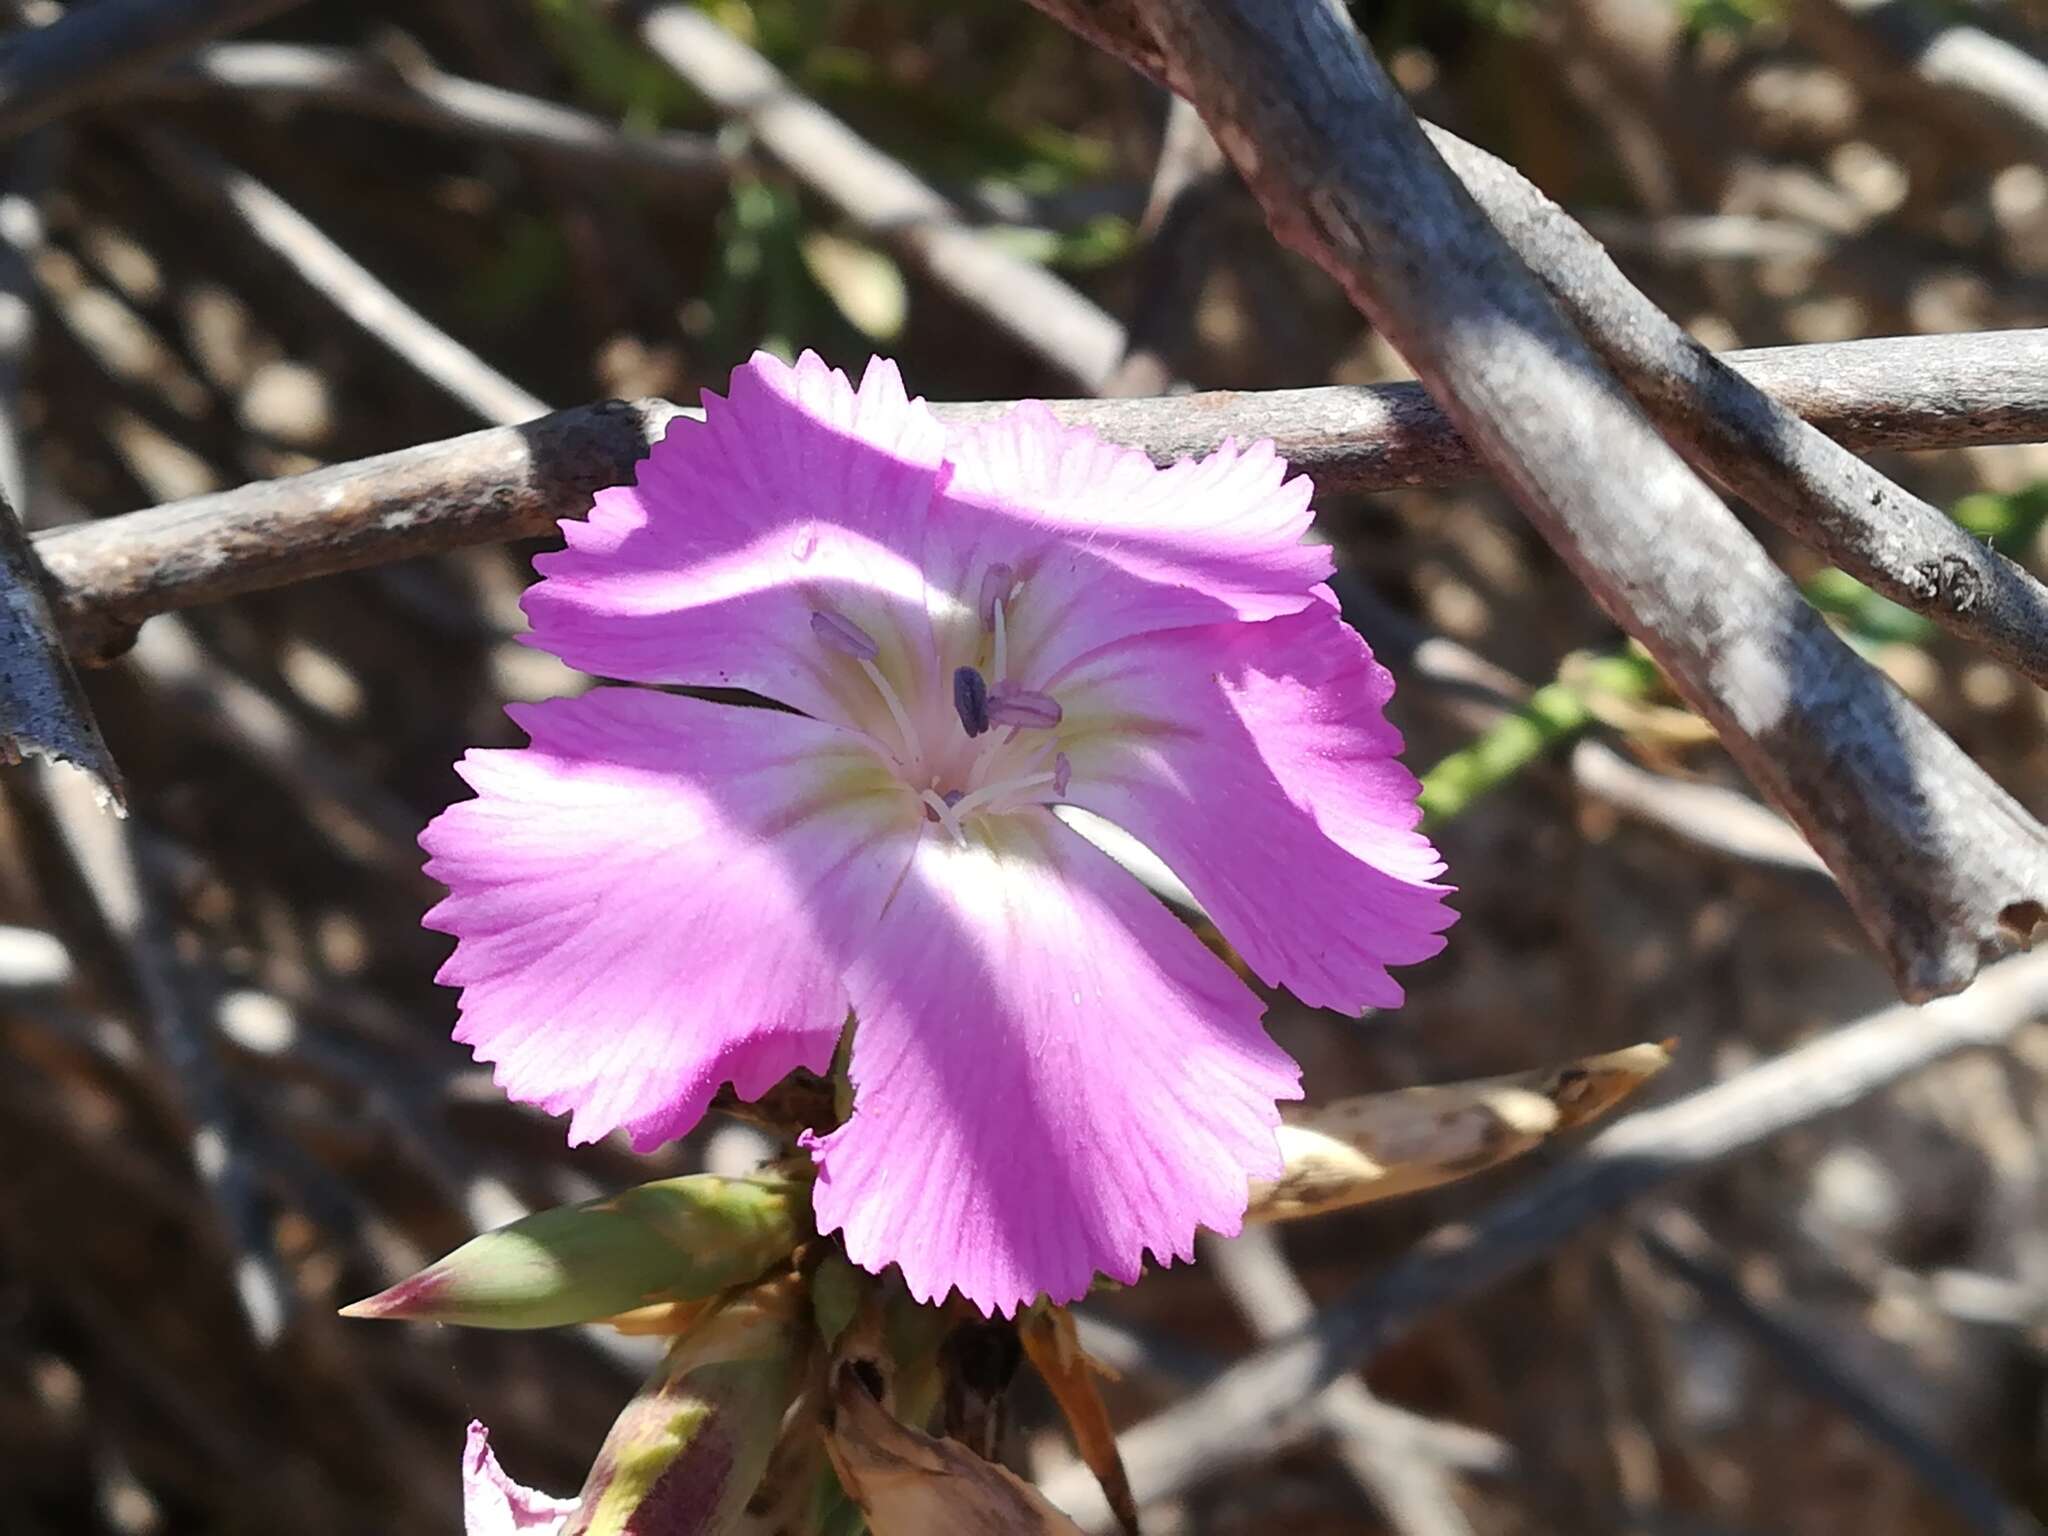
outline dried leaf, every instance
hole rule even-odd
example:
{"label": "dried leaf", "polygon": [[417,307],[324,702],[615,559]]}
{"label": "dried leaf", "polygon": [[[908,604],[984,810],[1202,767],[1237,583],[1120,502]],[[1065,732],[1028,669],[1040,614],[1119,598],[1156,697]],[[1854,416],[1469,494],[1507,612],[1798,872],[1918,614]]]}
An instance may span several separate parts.
{"label": "dried leaf", "polygon": [[711,1300],[657,1302],[598,1320],[625,1336],[673,1336],[688,1331],[703,1315],[706,1309],[713,1304]]}
{"label": "dried leaf", "polygon": [[1019,1321],[1018,1332],[1027,1357],[1047,1385],[1066,1420],[1079,1455],[1097,1479],[1121,1530],[1128,1536],[1140,1536],[1137,1508],[1121,1458],[1112,1422],[1094,1381],[1101,1368],[1083,1352],[1071,1313],[1061,1306],[1030,1309]]}
{"label": "dried leaf", "polygon": [[1551,1136],[1601,1117],[1669,1063],[1669,1045],[1641,1044],[1548,1070],[1455,1084],[1426,1086],[1344,1100],[1313,1110],[1279,1131],[1286,1169],[1278,1181],[1253,1184],[1248,1221],[1291,1219],[1391,1198],[1467,1177],[1521,1155]]}
{"label": "dried leaf", "polygon": [[826,1448],[843,1487],[863,1511],[874,1536],[1081,1536],[1080,1529],[1013,1473],[979,1457],[962,1445],[922,1434],[893,1419],[863,1381],[864,1373],[874,1380],[872,1365],[849,1357],[834,1366],[825,1434]]}

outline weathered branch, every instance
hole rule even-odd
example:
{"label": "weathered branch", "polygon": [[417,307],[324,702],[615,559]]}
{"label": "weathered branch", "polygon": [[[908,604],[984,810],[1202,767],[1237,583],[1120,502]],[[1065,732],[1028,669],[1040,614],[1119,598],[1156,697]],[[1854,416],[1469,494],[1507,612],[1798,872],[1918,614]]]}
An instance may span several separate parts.
{"label": "weathered branch", "polygon": [[722,112],[746,126],[776,159],[865,230],[900,254],[1028,349],[1094,392],[1112,377],[1124,351],[1123,329],[1112,316],[1056,276],[1007,252],[964,224],[951,202],[795,89],[768,62],[694,6],[665,3],[644,7],[637,24],[644,43]]}
{"label": "weathered branch", "polygon": [[205,40],[246,27],[295,5],[299,0],[95,0],[75,7],[49,26],[17,32],[0,43],[0,140],[12,138],[182,54]]}
{"label": "weathered branch", "polygon": [[1534,523],[1606,610],[1645,644],[1751,777],[1798,824],[1828,864],[1906,997],[1924,998],[1966,986],[1987,950],[2031,932],[2048,902],[2048,834],[1923,714],[1836,638],[1728,509],[1696,477],[1636,407],[1433,150],[1404,100],[1338,9],[1312,0],[1138,0],[1178,86],[1194,101],[1265,207],[1274,234],[1324,267],[1404,356]]}
{"label": "weathered branch", "polygon": [[0,764],[17,764],[30,755],[78,767],[96,780],[103,802],[120,808],[124,797],[121,777],[75,674],[44,593],[38,563],[27,536],[4,497],[0,495]]}
{"label": "weathered branch", "polygon": [[1697,342],[1623,276],[1591,235],[1505,163],[1439,129],[1429,128],[1430,140],[1524,261],[1528,263],[1687,461],[1853,574],[2048,685],[2048,588],[1771,398]]}
{"label": "weathered branch", "polygon": [[0,239],[0,764],[20,762],[27,754],[67,763],[94,777],[106,802],[120,808],[124,792],[119,770],[104,740],[55,623],[38,562],[15,509],[26,505],[28,465],[21,427],[20,392],[33,338],[32,275],[17,241],[39,226],[39,214],[18,183],[33,170],[15,163],[0,186],[0,225],[16,228],[16,238]]}
{"label": "weathered branch", "polygon": [[[1754,1147],[1765,1140],[1851,1105],[1956,1051],[1997,1044],[2048,1010],[2048,953],[2015,957],[1988,968],[1969,994],[1919,1007],[1895,1005],[1678,1101],[1632,1115],[1498,1204],[1440,1232],[1321,1311],[1311,1323],[1231,1367],[1205,1387],[1119,1437],[1135,1496],[1144,1504],[1256,1461],[1318,1430],[1318,1394],[1402,1337],[1436,1309],[1471,1298],[1549,1253],[1646,1192]],[[1061,1478],[1046,1490],[1084,1525],[1099,1523],[1099,1496],[1082,1480]]]}
{"label": "weathered branch", "polygon": [[[1928,616],[2048,687],[2048,587],[1956,526],[1941,511],[1899,487],[1737,370],[1717,359],[1623,276],[1594,237],[1506,163],[1432,125],[1424,125],[1432,143],[1502,235],[1558,301],[1687,461],[1880,592]],[[1140,68],[1149,64],[1125,30],[1097,36]],[[2013,359],[2022,370],[2048,363],[2048,343],[2036,356]],[[1040,6],[1072,25],[1071,5],[1048,2]]]}
{"label": "weathered branch", "polygon": [[[62,626],[74,651],[92,661],[124,650],[135,626],[151,615],[329,574],[481,543],[550,534],[560,518],[582,516],[598,487],[623,482],[678,409],[664,401],[577,406],[539,419],[38,535],[37,550],[51,574]],[[1866,447],[1921,448],[2048,439],[2048,330],[1866,341],[1729,354],[1744,374],[1845,441]],[[1212,392],[1151,399],[1054,401],[1055,413],[1166,462],[1211,451],[1225,438],[1268,439],[1325,493],[1448,484],[1482,472],[1463,438],[1418,384],[1259,392]],[[1011,407],[997,402],[935,406],[948,421],[982,420]]]}

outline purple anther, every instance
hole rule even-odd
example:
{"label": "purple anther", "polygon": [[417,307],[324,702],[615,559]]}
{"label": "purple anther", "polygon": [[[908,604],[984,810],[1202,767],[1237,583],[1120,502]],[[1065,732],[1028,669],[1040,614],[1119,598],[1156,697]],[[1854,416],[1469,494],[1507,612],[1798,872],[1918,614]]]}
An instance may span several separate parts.
{"label": "purple anther", "polygon": [[949,809],[957,806],[965,797],[964,792],[957,789],[946,791],[942,797],[943,801]]}
{"label": "purple anther", "polygon": [[986,717],[991,723],[1027,728],[1048,729],[1057,727],[1063,719],[1063,711],[1058,701],[1048,694],[1030,690],[1003,688],[989,695],[986,707]]}
{"label": "purple anther", "polygon": [[877,642],[857,625],[839,614],[813,610],[810,623],[814,636],[829,648],[862,661],[874,662],[880,652]]}
{"label": "purple anther", "polygon": [[984,574],[979,595],[979,613],[982,626],[986,631],[994,628],[996,604],[1007,597],[1015,582],[1015,570],[1010,564],[1000,562],[991,566]]}
{"label": "purple anther", "polygon": [[1062,799],[1066,797],[1071,780],[1072,766],[1067,754],[1060,752],[1055,755],[1053,774],[1053,787],[1055,796]]}
{"label": "purple anther", "polygon": [[985,680],[978,670],[970,666],[956,668],[953,678],[953,696],[957,714],[967,735],[973,739],[986,732],[991,724],[989,691]]}

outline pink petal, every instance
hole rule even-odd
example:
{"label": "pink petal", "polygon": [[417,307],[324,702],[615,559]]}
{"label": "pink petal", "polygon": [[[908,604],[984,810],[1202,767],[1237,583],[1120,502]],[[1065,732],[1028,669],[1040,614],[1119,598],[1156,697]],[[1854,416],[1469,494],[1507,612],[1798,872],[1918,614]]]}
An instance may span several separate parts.
{"label": "pink petal", "polygon": [[450,807],[422,833],[429,873],[451,891],[424,921],[459,940],[437,979],[464,989],[457,1039],[473,1046],[511,1097],[572,1115],[571,1142],[595,1140],[624,1124],[641,1151],[688,1130],[724,1081],[753,1098],[798,1066],[825,1069],[848,1010],[843,964],[871,931],[923,825],[918,809],[865,739],[841,727],[771,710],[735,707],[617,687],[509,711],[534,740],[528,749],[471,751],[459,767],[479,797]]}
{"label": "pink petal", "polygon": [[471,1421],[462,1462],[465,1536],[516,1536],[521,1533],[555,1536],[564,1529],[577,1504],[576,1499],[558,1499],[520,1485],[505,1474],[489,1445],[489,1432],[481,1421]]}
{"label": "pink petal", "polygon": [[908,400],[894,364],[872,361],[858,391],[810,352],[792,368],[763,352],[733,373],[729,400],[706,393],[704,422],[678,418],[640,466],[634,484],[598,492],[587,521],[562,523],[567,548],[534,561],[544,578],[524,598],[534,643],[587,673],[627,680],[741,687],[821,717],[886,731],[879,694],[845,658],[818,642],[810,616],[821,611],[849,620],[878,642],[882,664],[899,682],[928,677],[932,666],[921,556],[928,506],[940,479],[942,431],[921,402]]}
{"label": "pink petal", "polygon": [[1276,1173],[1275,1099],[1299,1096],[1299,1071],[1260,1029],[1261,1003],[1137,882],[1045,813],[1027,812],[988,824],[963,847],[929,836],[849,980],[858,1015],[852,1066],[856,1097],[852,1119],[814,1146],[820,1171],[814,1201],[820,1230],[843,1230],[850,1257],[872,1271],[898,1263],[914,1297],[938,1301],[953,1287],[986,1313],[1010,1313],[1042,1293],[1061,1303],[1084,1295],[1097,1271],[1135,1281],[1147,1250],[1162,1262],[1189,1256],[1196,1227],[1237,1231],[1251,1178]]}
{"label": "pink petal", "polygon": [[1300,542],[1309,525],[1310,481],[1286,478],[1287,466],[1264,441],[1242,451],[1230,442],[1206,458],[1159,469],[1141,452],[1107,444],[1089,429],[1063,427],[1040,402],[1026,402],[998,420],[948,434],[952,479],[933,513],[927,559],[933,589],[962,594],[970,605],[983,572],[996,562],[1013,566],[1024,583],[1012,610],[1015,674],[1029,686],[1088,650],[1145,631],[1238,618],[1258,620],[1302,609],[1332,570],[1329,550]]}
{"label": "pink petal", "polygon": [[1072,764],[1068,800],[1115,823],[1147,845],[1177,873],[1258,975],[1310,1004],[1351,1011],[1398,1005],[1403,994],[1386,969],[1437,954],[1454,915],[1444,904],[1441,859],[1417,829],[1416,780],[1397,760],[1401,739],[1382,714],[1393,684],[1365,643],[1320,601],[1306,611],[1253,625],[1218,626],[1146,637],[1085,660],[1057,683],[1068,722],[1060,740]]}

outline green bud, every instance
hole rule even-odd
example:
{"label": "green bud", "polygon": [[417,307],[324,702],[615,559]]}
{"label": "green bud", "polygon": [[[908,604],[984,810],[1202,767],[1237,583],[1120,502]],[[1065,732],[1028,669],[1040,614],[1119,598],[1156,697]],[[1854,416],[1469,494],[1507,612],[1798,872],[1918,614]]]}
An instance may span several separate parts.
{"label": "green bud", "polygon": [[718,1536],[735,1528],[768,1469],[784,1416],[802,1380],[811,1335],[805,1301],[794,1281],[785,1278],[718,1305],[677,1342],[609,1432],[561,1536],[628,1536],[659,1531],[664,1536]]}
{"label": "green bud", "polygon": [[343,1316],[416,1320],[505,1329],[544,1328],[611,1317],[651,1303],[700,1299],[754,1279],[795,1249],[808,1218],[808,1184],[766,1173],[743,1180],[697,1175],[652,1182],[600,1199],[540,1212],[475,1238],[425,1270],[381,1293],[344,1309]]}

